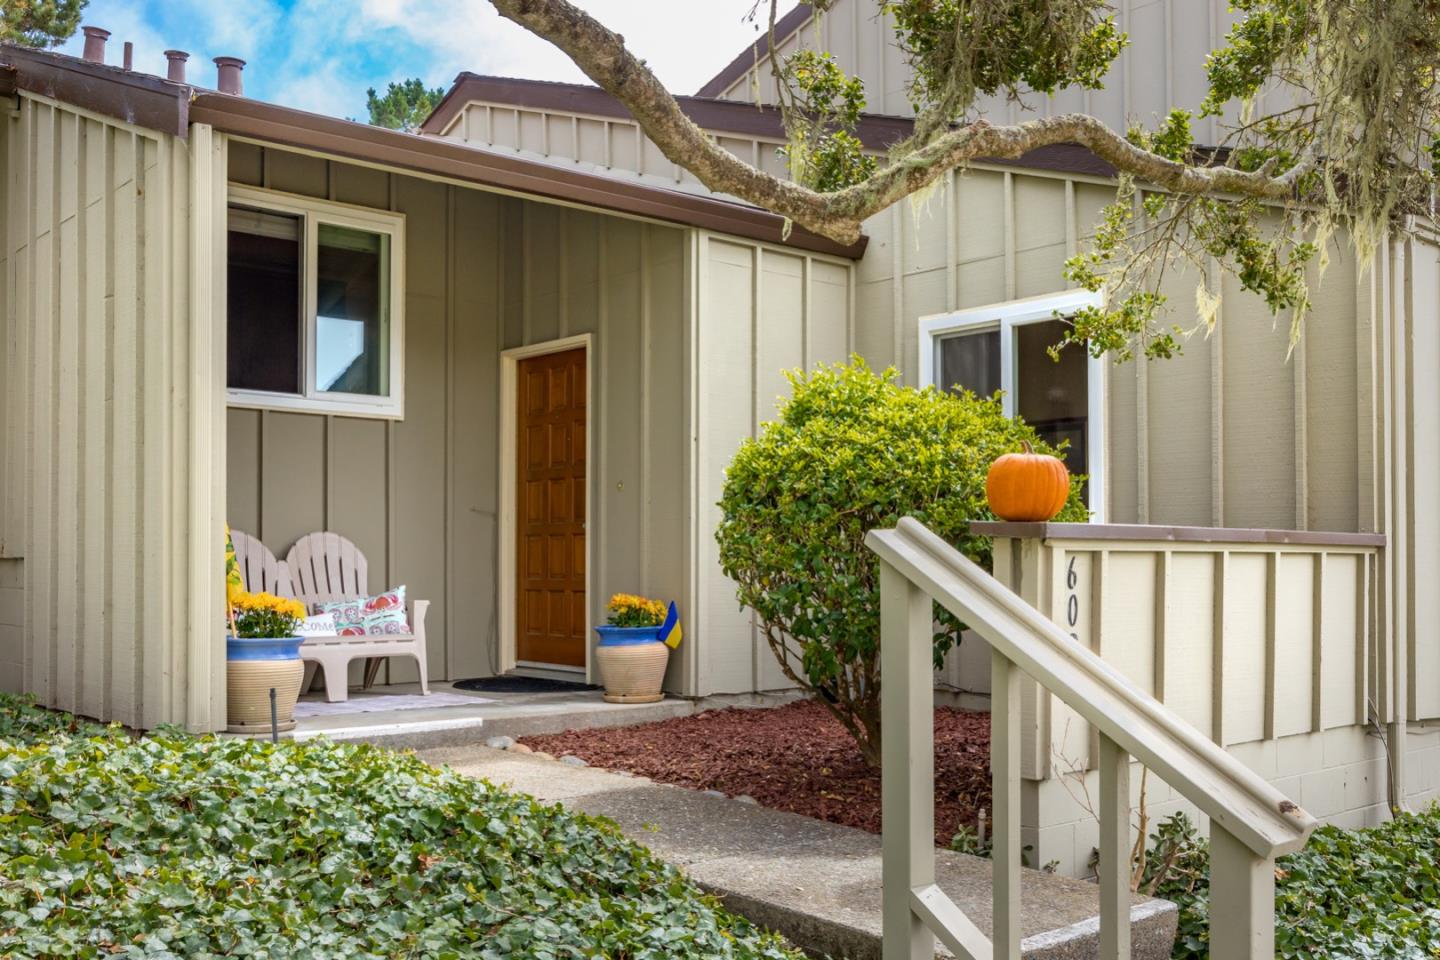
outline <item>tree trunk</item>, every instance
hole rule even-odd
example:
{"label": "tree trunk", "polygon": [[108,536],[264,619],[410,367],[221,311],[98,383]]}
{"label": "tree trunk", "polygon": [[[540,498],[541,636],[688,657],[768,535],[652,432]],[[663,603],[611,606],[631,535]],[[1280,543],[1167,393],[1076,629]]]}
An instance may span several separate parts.
{"label": "tree trunk", "polygon": [[499,13],[564,51],[588,77],[622,103],[666,158],[684,168],[714,192],[727,193],[788,218],[814,232],[845,244],[858,241],[864,220],[928,186],[948,171],[976,159],[1016,159],[1040,147],[1065,143],[1082,144],[1118,170],[1176,194],[1219,196],[1237,195],[1283,201],[1291,199],[1298,179],[1314,167],[1307,160],[1276,176],[1271,163],[1251,171],[1223,166],[1205,166],[1180,162],[1142,148],[1092,116],[1070,113],[999,126],[982,119],[946,130],[896,156],[864,181],[831,193],[821,193],[764,172],[730,153],[694,123],[645,63],[630,52],[621,37],[566,0],[490,0]]}

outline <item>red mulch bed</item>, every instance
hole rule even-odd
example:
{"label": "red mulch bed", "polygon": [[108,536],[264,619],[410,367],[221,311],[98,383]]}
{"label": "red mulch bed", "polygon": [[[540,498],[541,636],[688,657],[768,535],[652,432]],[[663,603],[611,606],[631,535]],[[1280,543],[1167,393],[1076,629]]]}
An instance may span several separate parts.
{"label": "red mulch bed", "polygon": [[[732,796],[749,795],[763,805],[877,833],[881,825],[880,772],[867,768],[850,734],[818,702],[800,701],[773,708],[731,708],[642,725],[574,731],[522,738],[524,744],[556,756],[572,754],[597,767],[624,770],[658,781],[701,790],[718,790]],[[947,847],[959,824],[975,827],[978,811],[990,805],[989,714],[939,707],[935,712],[936,844]]]}

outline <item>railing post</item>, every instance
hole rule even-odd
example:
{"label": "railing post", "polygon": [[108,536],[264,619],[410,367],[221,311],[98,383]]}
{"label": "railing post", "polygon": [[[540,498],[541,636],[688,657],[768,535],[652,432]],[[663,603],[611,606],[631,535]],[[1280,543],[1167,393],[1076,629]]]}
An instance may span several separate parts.
{"label": "railing post", "polygon": [[934,811],[932,599],[882,558],[880,565],[881,622],[882,852],[882,960],[934,960],[936,939],[911,908],[911,891],[935,883]]}
{"label": "railing post", "polygon": [[1230,960],[1271,960],[1274,955],[1275,890],[1274,861],[1258,856],[1212,819],[1211,829],[1210,932],[1210,956]]}
{"label": "railing post", "polygon": [[1021,832],[1021,670],[997,650],[992,650],[991,747],[993,828],[992,859],[993,874],[992,919],[993,957],[997,960],[1020,960],[1021,874],[1023,854]]}
{"label": "railing post", "polygon": [[1131,944],[1130,905],[1130,756],[1102,733],[1099,737],[1099,810],[1100,960],[1125,960],[1130,957]]}

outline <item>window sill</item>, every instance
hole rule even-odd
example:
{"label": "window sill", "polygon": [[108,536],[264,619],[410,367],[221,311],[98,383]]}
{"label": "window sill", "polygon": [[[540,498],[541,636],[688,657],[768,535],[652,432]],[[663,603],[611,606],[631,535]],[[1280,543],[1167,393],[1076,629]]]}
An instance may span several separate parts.
{"label": "window sill", "polygon": [[314,398],[295,395],[275,394],[258,391],[227,390],[226,401],[228,407],[242,409],[272,410],[285,412],[320,415],[335,415],[351,417],[400,421],[404,420],[403,401],[378,398],[373,400],[353,399]]}

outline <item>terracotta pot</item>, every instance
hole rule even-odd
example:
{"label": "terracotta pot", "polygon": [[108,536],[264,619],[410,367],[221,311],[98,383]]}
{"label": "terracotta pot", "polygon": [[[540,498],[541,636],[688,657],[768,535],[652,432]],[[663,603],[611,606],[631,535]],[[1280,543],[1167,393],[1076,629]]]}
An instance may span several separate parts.
{"label": "terracotta pot", "polygon": [[595,652],[601,680],[605,688],[604,700],[616,703],[647,703],[663,700],[662,686],[671,648],[659,640],[659,627],[620,628],[606,625],[595,628],[601,639]]}
{"label": "terracotta pot", "polygon": [[247,734],[267,734],[271,733],[270,689],[276,690],[276,731],[285,732],[295,728],[293,713],[303,679],[304,665],[299,656],[300,637],[271,639],[227,637],[227,732]]}

